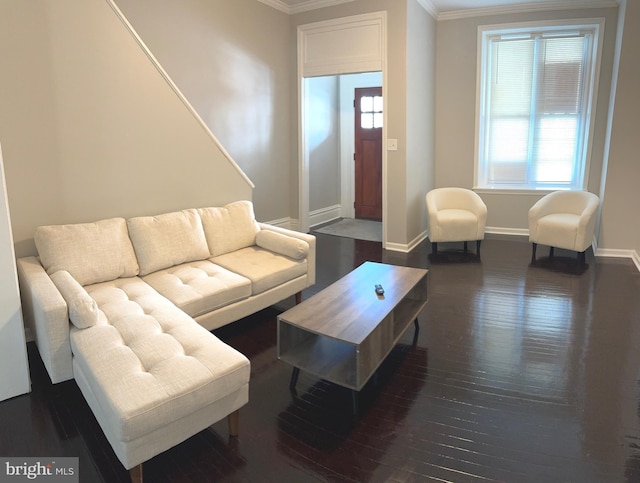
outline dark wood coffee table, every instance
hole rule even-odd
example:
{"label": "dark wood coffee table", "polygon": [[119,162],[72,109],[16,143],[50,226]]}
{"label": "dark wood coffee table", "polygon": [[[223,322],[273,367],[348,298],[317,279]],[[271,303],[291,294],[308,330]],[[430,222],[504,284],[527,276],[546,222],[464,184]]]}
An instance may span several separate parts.
{"label": "dark wood coffee table", "polygon": [[[410,325],[414,323],[417,337],[419,327],[417,318],[427,303],[427,280],[428,270],[370,262],[366,262],[353,271],[317,294],[278,316],[278,337],[277,354],[279,359],[294,366],[289,388],[294,392],[300,370],[353,390],[354,411],[357,411],[357,394],[371,377]],[[381,284],[385,293],[380,296],[375,293],[375,284]]]}

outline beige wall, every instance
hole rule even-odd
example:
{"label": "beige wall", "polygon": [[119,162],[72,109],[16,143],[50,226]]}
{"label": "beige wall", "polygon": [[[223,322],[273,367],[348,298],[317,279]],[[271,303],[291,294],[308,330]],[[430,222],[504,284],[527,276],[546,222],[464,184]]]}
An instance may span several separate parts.
{"label": "beige wall", "polygon": [[[437,89],[436,112],[436,186],[458,186],[471,188],[474,182],[477,46],[478,26],[540,20],[567,18],[591,18],[604,17],[606,21],[601,70],[595,118],[595,129],[592,146],[588,184],[588,191],[599,193],[602,172],[611,78],[615,48],[617,8],[543,12],[477,17],[439,21],[437,27],[437,50],[436,81]],[[505,232],[516,232],[528,229],[527,213],[529,209],[541,196],[533,194],[489,194],[480,192],[488,208],[487,229]]]}
{"label": "beige wall", "polygon": [[616,94],[611,125],[610,145],[602,208],[602,217],[598,250],[634,250],[636,259],[640,263],[640,224],[636,213],[640,204],[640,191],[637,186],[640,179],[640,167],[638,113],[640,109],[640,56],[638,50],[640,46],[640,2],[633,0],[626,2],[616,90]]}
{"label": "beige wall", "polygon": [[407,0],[407,73],[406,77],[407,91],[406,111],[407,115],[407,161],[406,192],[407,230],[406,235],[408,241],[413,241],[426,231],[427,218],[425,196],[435,185],[435,61],[436,21],[414,0]]}
{"label": "beige wall", "polygon": [[295,128],[290,119],[290,93],[293,89],[289,74],[292,68],[289,57],[290,44],[288,15],[254,0],[115,0],[118,5],[157,59],[232,157],[255,184],[253,196],[257,218],[262,221],[272,221],[290,216],[289,199],[298,193],[291,191],[293,175],[290,171],[292,155],[290,139],[294,136]]}
{"label": "beige wall", "polygon": [[316,77],[307,79],[307,101],[310,107],[305,111],[309,114],[305,124],[307,128],[307,146],[309,150],[309,208],[310,212],[327,208],[340,204],[341,200],[340,172],[341,168],[340,151],[339,83],[338,75],[327,77]]}
{"label": "beige wall", "polygon": [[215,205],[234,200],[251,198],[251,185],[218,148],[214,140],[187,108],[152,64],[105,0],[67,0],[63,2],[4,0],[0,5],[0,58],[4,59],[0,85],[0,139],[3,145],[13,232],[17,257],[34,253],[33,234],[36,225],[88,221],[113,216],[128,216],[159,213],[187,207]]}

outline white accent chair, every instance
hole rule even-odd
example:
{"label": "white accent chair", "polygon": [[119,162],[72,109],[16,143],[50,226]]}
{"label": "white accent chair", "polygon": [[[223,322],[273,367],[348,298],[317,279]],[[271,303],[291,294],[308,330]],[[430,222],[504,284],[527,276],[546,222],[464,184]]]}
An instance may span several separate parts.
{"label": "white accent chair", "polygon": [[484,238],[484,233],[487,215],[487,208],[481,197],[471,190],[457,187],[446,187],[430,190],[426,196],[426,202],[428,214],[428,235],[432,245],[432,253],[437,254],[437,242],[464,242],[464,250],[467,251],[467,241],[476,241],[476,252],[479,257],[481,242]]}
{"label": "white accent chair", "polygon": [[536,263],[536,250],[538,244],[550,246],[550,257],[553,256],[554,247],[571,250],[578,252],[578,262],[585,263],[585,252],[592,244],[595,229],[596,217],[599,205],[599,198],[595,194],[585,191],[556,191],[546,195],[536,202],[529,211],[528,215],[529,227],[529,240],[532,244],[532,263]]}

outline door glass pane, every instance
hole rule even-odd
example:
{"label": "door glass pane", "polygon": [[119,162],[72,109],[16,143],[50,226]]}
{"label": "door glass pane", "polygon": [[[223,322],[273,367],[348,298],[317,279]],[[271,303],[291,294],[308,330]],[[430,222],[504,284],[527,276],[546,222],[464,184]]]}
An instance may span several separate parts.
{"label": "door glass pane", "polygon": [[365,129],[378,128],[382,128],[383,124],[383,98],[380,96],[362,96],[360,105],[361,117],[361,127]]}
{"label": "door glass pane", "polygon": [[378,112],[382,112],[383,110],[383,98],[380,96],[375,96],[373,99],[373,111]]}
{"label": "door glass pane", "polygon": [[361,116],[361,127],[365,129],[370,129],[374,127],[374,118],[373,114],[369,113],[362,113]]}
{"label": "door glass pane", "polygon": [[372,112],[373,110],[373,98],[369,96],[365,96],[361,98],[361,112]]}
{"label": "door glass pane", "polygon": [[383,117],[382,113],[374,113],[373,117],[374,117],[373,123],[373,127],[376,128],[381,128],[383,124]]}

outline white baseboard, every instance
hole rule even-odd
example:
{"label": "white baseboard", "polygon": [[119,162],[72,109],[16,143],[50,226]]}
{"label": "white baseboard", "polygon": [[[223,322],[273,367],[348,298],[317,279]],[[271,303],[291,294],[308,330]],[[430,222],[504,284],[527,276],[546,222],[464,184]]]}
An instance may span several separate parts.
{"label": "white baseboard", "polygon": [[613,249],[609,249],[597,248],[595,251],[595,255],[598,257],[625,258],[629,258],[632,260],[638,271],[640,271],[640,255],[637,251],[633,250]]}
{"label": "white baseboard", "polygon": [[292,218],[288,217],[287,218],[283,218],[276,220],[269,221],[265,222],[267,224],[283,228],[291,229],[295,230],[294,225],[297,227],[297,221],[294,221]]}
{"label": "white baseboard", "polygon": [[407,253],[411,251],[429,236],[426,231],[423,231],[422,233],[415,238],[408,244],[403,244],[393,243],[387,242],[384,248],[391,251],[395,251],[405,253]]}
{"label": "white baseboard", "polygon": [[[596,239],[594,239],[592,247],[595,257],[630,258],[638,270],[640,273],[640,255],[636,250],[614,249],[608,249],[598,248]],[[325,209],[317,210],[309,215],[312,221],[311,226],[314,226],[331,221],[340,217],[340,206],[336,205]],[[395,251],[404,253],[408,253],[423,241],[428,238],[428,234],[426,230],[408,244],[391,243],[387,242],[384,248],[391,251]],[[528,237],[529,233],[528,229],[511,228],[501,227],[486,227],[485,233],[490,234],[518,236],[523,236]],[[288,217],[266,223],[294,230],[298,230],[299,226],[298,220]]]}
{"label": "white baseboard", "polygon": [[500,227],[485,227],[485,234],[509,235],[516,236],[524,236],[529,237],[529,230],[527,229],[514,228]]}
{"label": "white baseboard", "polygon": [[[339,205],[332,206],[310,212],[310,227],[314,227],[337,219],[341,217],[341,206]],[[271,225],[299,231],[300,224],[298,219],[294,219],[289,217],[264,222]]]}
{"label": "white baseboard", "polygon": [[337,219],[341,217],[341,205],[338,204],[310,212],[309,215],[310,227],[314,227]]}

